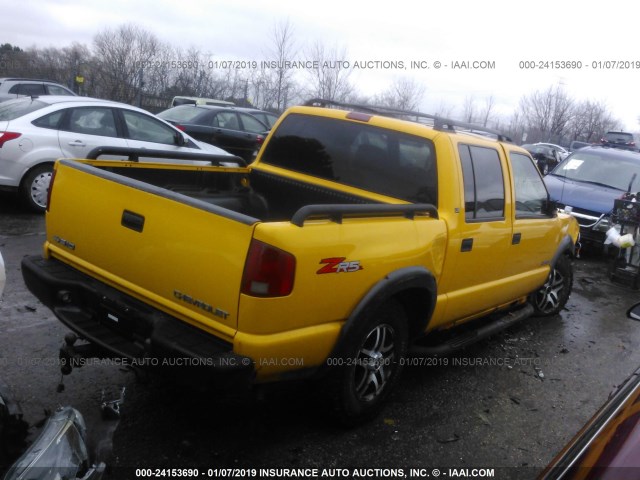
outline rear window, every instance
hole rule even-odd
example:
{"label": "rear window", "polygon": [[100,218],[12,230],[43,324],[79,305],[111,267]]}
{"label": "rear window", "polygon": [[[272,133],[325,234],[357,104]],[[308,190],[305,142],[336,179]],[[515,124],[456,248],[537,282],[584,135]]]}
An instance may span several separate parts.
{"label": "rear window", "polygon": [[194,106],[185,105],[173,108],[160,113],[156,116],[165,120],[172,120],[172,121],[188,123],[192,121],[201,115],[205,113],[204,109],[194,107]]}
{"label": "rear window", "polygon": [[10,121],[48,106],[48,104],[41,101],[28,99],[19,99],[0,103],[0,121]]}
{"label": "rear window", "polygon": [[631,142],[635,139],[631,133],[617,132],[609,132],[605,134],[605,139],[609,142],[620,143],[625,142]]}
{"label": "rear window", "polygon": [[437,179],[435,149],[431,140],[364,124],[321,117],[293,114],[285,118],[270,140],[262,156],[262,162],[316,177],[341,183],[377,193],[413,202],[437,203]]}

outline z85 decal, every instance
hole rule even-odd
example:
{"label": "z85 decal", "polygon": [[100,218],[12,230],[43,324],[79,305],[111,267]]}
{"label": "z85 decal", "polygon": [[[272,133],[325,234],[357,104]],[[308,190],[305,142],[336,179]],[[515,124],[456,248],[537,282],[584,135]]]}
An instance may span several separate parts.
{"label": "z85 decal", "polygon": [[331,258],[322,259],[319,264],[326,264],[315,273],[319,274],[340,273],[346,273],[358,271],[363,269],[363,268],[359,261],[345,261],[346,257],[335,257]]}

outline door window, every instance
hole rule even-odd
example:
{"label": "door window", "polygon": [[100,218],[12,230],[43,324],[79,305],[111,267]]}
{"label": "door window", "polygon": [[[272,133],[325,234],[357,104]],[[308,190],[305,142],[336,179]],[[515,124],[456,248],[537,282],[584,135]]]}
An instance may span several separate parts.
{"label": "door window", "polygon": [[463,170],[465,205],[465,217],[467,221],[489,221],[504,218],[504,207],[505,199],[504,182],[502,168],[498,152],[494,149],[490,148],[466,145],[459,145],[459,151]]}
{"label": "door window", "polygon": [[128,133],[127,139],[171,145],[175,145],[176,131],[170,127],[153,118],[138,112],[126,110],[122,110]]}
{"label": "door window", "polygon": [[269,127],[267,127],[259,121],[250,115],[246,114],[239,114],[243,125],[243,130],[253,133],[263,133],[267,131]]}
{"label": "door window", "polygon": [[516,207],[516,218],[546,216],[543,212],[543,208],[548,197],[547,191],[543,181],[536,167],[530,158],[524,154],[516,153],[511,153],[510,158],[513,172]]}
{"label": "door window", "polygon": [[75,108],[71,110],[68,125],[68,130],[75,133],[103,136],[117,137],[117,131],[113,112],[111,108],[103,107],[85,107],[81,108]]}

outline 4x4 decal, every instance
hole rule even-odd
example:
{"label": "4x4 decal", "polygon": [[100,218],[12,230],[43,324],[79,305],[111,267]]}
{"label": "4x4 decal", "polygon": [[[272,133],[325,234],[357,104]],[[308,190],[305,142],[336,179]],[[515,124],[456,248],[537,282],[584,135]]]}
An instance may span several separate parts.
{"label": "4x4 decal", "polygon": [[320,269],[316,272],[317,274],[340,273],[346,273],[358,271],[363,269],[363,268],[359,261],[345,261],[347,257],[334,257],[330,258],[323,259],[318,263],[326,265]]}

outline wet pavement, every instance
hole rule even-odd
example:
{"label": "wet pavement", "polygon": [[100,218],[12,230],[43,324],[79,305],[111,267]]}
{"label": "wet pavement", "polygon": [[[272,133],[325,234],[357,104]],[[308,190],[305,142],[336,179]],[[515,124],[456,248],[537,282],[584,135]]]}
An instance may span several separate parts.
{"label": "wet pavement", "polygon": [[127,387],[120,424],[115,434],[110,478],[134,478],[130,468],[197,468],[203,471],[219,468],[247,468],[388,469],[402,468],[408,478],[412,467],[434,477],[432,469],[439,469],[441,476],[451,476],[449,469],[494,468],[496,478],[534,478],[607,398],[608,394],[640,365],[640,323],[625,318],[626,309],[640,300],[640,292],[610,282],[608,274],[609,259],[596,255],[575,260],[574,292],[560,317],[531,319],[453,356],[433,361],[419,360],[407,369],[383,413],[366,425],[345,430],[332,422],[314,384],[281,384],[256,392],[235,395],[185,389],[168,379],[150,378],[109,362],[96,362],[78,369],[64,379],[64,390],[59,392],[60,375],[57,354],[67,329],[25,289],[20,270],[21,257],[39,252],[44,238],[44,217],[22,211],[8,195],[0,195],[0,248],[7,267],[7,285],[0,306],[0,372],[17,396],[29,423],[34,424],[60,405],[72,405],[86,414],[89,430],[98,423],[98,408],[103,398],[117,397],[122,387]]}

